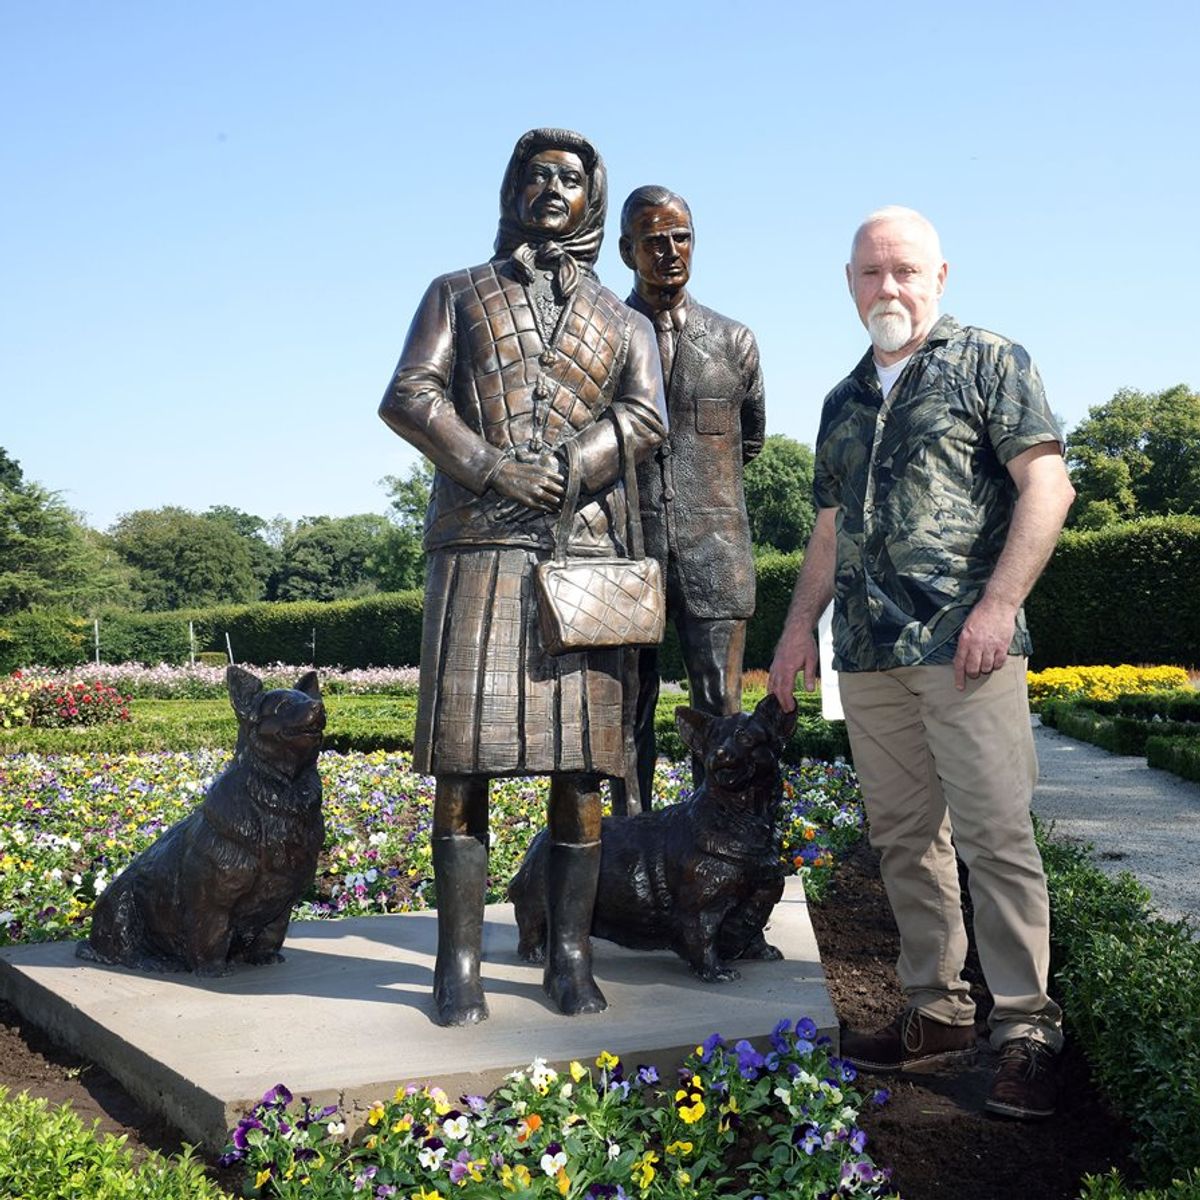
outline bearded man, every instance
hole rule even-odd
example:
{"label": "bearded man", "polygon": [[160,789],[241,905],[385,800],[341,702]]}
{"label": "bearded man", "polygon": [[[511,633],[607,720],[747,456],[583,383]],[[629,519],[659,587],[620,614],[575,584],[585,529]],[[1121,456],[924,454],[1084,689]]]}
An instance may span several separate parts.
{"label": "bearded man", "polygon": [[623,453],[640,460],[664,436],[661,378],[652,328],[599,284],[594,274],[606,209],[606,174],[592,143],[571,131],[537,128],[518,140],[501,185],[499,230],[490,262],[443,276],[431,283],[414,318],[396,371],[379,409],[382,420],[430,459],[436,468],[424,534],[428,560],[414,766],[437,779],[432,843],[439,937],[433,989],[440,1024],[478,1023],[488,1015],[479,968],[487,868],[489,779],[499,776],[549,774],[548,936],[543,987],[563,1013],[599,1013],[607,1004],[592,975],[589,932],[599,869],[600,776],[620,777],[625,769],[620,651],[548,655],[538,629],[533,568],[550,555],[564,494],[567,442],[578,446],[582,487],[569,544],[571,556],[625,554],[626,506],[622,483]]}
{"label": "bearded man", "polygon": [[974,1005],[961,973],[967,951],[955,849],[968,868],[979,957],[994,1004],[987,1023],[999,1060],[987,1101],[988,1110],[1018,1118],[1047,1117],[1055,1107],[1053,1060],[1062,1043],[1061,1011],[1048,994],[1049,916],[1044,872],[1031,827],[1030,804],[1037,770],[1026,691],[1026,661],[1031,648],[1021,604],[1049,558],[1074,494],[1062,458],[1062,440],[1027,352],[1007,339],[938,314],[947,269],[933,225],[913,210],[888,207],[869,216],[855,234],[846,280],[873,347],[825,400],[816,452],[814,490],[818,514],[770,674],[770,689],[788,708],[798,673],[812,691],[818,658],[812,629],[832,597],[835,666],[873,845],[880,850],[883,879],[901,937],[898,970],[906,1007],[891,1025],[874,1033],[844,1032],[840,1053],[863,1070],[889,1071],[971,1055],[975,1052]]}

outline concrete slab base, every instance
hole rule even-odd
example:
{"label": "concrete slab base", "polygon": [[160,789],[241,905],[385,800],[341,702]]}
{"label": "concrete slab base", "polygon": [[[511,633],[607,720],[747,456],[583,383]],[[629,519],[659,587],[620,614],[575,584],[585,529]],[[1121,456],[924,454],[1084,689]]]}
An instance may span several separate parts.
{"label": "concrete slab base", "polygon": [[75,958],[73,941],[0,949],[0,995],[55,1038],[104,1067],[148,1108],[162,1114],[190,1140],[218,1151],[238,1118],[277,1082],[319,1103],[340,1103],[352,1116],[410,1081],[437,1083],[453,1096],[465,1091],[486,1094],[508,1073],[542,1056],[551,1062],[589,1061],[605,1048],[629,1061],[671,1070],[699,1041],[716,1031],[729,1040],[763,1038],[781,1018],[808,1017],[835,1039],[836,1027],[801,884],[792,878],[773,916],[768,939],[786,955],[782,962],[740,964],[742,979],[724,984],[702,984],[674,954],[630,951],[597,939],[594,943],[594,973],[610,1004],[603,1015],[569,1018],[557,1013],[541,991],[541,969],[519,961],[511,905],[488,906],[484,934],[484,981],[491,1013],[489,1021],[470,1028],[442,1028],[433,1023],[431,991],[437,924],[435,912],[292,924],[282,965],[240,968],[222,979],[153,975],[85,963]]}

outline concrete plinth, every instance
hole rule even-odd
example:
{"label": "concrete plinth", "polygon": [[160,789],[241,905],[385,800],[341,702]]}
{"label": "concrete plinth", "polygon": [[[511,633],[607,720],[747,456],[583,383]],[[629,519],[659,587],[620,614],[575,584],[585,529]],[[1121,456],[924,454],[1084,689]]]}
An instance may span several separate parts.
{"label": "concrete plinth", "polygon": [[729,1040],[764,1037],[781,1018],[811,1017],[826,1034],[837,1033],[800,880],[790,879],[767,936],[785,955],[783,962],[739,964],[743,978],[726,984],[702,984],[674,954],[630,951],[597,939],[594,943],[594,972],[610,1006],[598,1016],[567,1018],[555,1011],[541,991],[541,969],[519,962],[511,905],[488,906],[484,934],[484,981],[492,1016],[478,1027],[442,1028],[433,1023],[431,991],[437,919],[435,912],[292,924],[282,965],[240,968],[222,979],[154,975],[84,963],[74,957],[74,942],[0,949],[0,995],[58,1040],[104,1067],[147,1107],[166,1116],[188,1139],[218,1150],[240,1115],[277,1082],[319,1103],[339,1103],[352,1114],[408,1082],[436,1082],[452,1095],[489,1092],[509,1072],[541,1056],[554,1063],[592,1060],[604,1048],[633,1063],[653,1063],[666,1071],[713,1031]]}

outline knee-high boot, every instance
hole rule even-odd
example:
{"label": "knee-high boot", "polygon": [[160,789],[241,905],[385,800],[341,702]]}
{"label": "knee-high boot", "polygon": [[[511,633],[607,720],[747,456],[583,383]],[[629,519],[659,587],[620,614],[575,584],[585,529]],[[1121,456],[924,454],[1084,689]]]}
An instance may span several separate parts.
{"label": "knee-high boot", "polygon": [[599,873],[601,847],[599,841],[582,845],[550,843],[547,864],[547,942],[543,985],[546,992],[564,1014],[573,1015],[602,1012],[608,1005],[592,975],[590,931]]}
{"label": "knee-high boot", "polygon": [[488,1018],[488,1010],[480,977],[480,964],[487,875],[487,849],[479,839],[466,835],[434,836],[431,843],[437,900],[437,956],[434,975],[434,992],[438,1022],[443,1025],[475,1024]]}

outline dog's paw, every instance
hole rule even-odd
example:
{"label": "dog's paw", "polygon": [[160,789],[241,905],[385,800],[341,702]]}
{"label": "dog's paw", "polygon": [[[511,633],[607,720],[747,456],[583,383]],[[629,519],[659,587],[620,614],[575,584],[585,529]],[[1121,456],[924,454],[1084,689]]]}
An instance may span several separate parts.
{"label": "dog's paw", "polygon": [[744,960],[761,961],[780,961],[785,957],[778,948],[764,942],[760,945],[748,947],[739,957]]}
{"label": "dog's paw", "polygon": [[730,982],[738,979],[742,976],[739,971],[732,967],[725,964],[717,964],[713,966],[705,965],[695,971],[699,978],[706,982]]}
{"label": "dog's paw", "polygon": [[219,978],[229,975],[233,970],[233,965],[225,959],[214,962],[196,963],[191,970],[197,977],[212,978]]}
{"label": "dog's paw", "polygon": [[251,965],[267,965],[279,963],[285,961],[285,957],[280,951],[270,951],[254,955],[246,955],[243,961]]}

